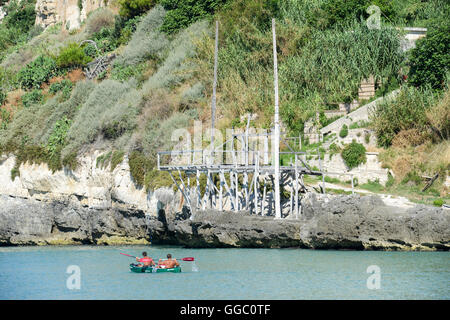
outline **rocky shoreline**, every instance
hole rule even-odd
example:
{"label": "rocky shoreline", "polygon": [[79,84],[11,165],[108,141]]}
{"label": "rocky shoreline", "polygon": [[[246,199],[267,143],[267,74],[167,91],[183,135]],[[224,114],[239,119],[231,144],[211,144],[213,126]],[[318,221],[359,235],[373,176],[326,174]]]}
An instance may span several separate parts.
{"label": "rocky shoreline", "polygon": [[142,244],[168,244],[199,248],[206,247],[284,248],[289,247],[320,249],[385,250],[450,250],[450,210],[421,205],[408,209],[386,206],[378,196],[325,196],[312,194],[304,199],[302,215],[297,219],[290,217],[277,220],[272,217],[251,215],[247,212],[238,212],[198,211],[193,216],[160,210],[157,216],[146,216],[142,210],[121,208],[99,209],[84,207],[73,201],[47,201],[0,195],[0,246],[29,245],[59,245],[82,244],[105,245]]}
{"label": "rocky shoreline", "polygon": [[[148,192],[136,185],[131,176],[127,157],[113,169],[109,166],[99,166],[97,160],[101,153],[96,151],[79,158],[80,166],[74,171],[64,169],[53,173],[45,164],[21,164],[19,176],[12,180],[10,171],[14,168],[15,158],[11,155],[0,156],[0,246],[29,245],[75,245],[79,244],[102,245],[147,244],[169,244],[190,247],[243,247],[278,248],[291,247],[321,249],[384,250],[450,250],[450,210],[421,205],[411,207],[386,205],[396,203],[393,199],[383,200],[376,196],[337,196],[309,193],[302,197],[302,212],[298,219],[289,216],[278,220],[274,219],[271,210],[265,210],[265,216],[251,215],[247,212],[213,211],[195,212],[191,217],[183,203],[181,193],[166,187]],[[289,205],[284,201],[283,216],[288,215]]]}

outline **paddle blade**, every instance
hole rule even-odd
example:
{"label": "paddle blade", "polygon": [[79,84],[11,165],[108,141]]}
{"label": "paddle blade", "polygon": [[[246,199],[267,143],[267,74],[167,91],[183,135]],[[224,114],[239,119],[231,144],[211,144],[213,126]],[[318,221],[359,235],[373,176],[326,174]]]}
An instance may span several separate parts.
{"label": "paddle blade", "polygon": [[183,261],[194,261],[194,257],[187,257],[185,258],[180,259]]}

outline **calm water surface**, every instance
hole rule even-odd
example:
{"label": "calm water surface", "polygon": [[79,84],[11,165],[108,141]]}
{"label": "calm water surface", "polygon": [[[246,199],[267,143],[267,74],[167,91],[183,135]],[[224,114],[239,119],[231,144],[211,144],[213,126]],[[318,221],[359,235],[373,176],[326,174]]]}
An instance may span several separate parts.
{"label": "calm water surface", "polygon": [[[450,299],[450,252],[321,251],[294,249],[186,249],[178,247],[154,246],[122,246],[118,247],[76,246],[50,246],[46,247],[16,247],[0,248],[0,299],[192,299],[196,300],[207,299],[408,299]],[[145,250],[153,258],[161,258],[170,252],[175,258],[195,257],[195,262],[182,262],[182,273],[136,274],[129,271],[128,265],[133,259],[120,255],[119,251],[138,256]],[[66,272],[69,265],[79,266],[81,273],[81,289],[69,290],[65,284],[71,275]],[[371,274],[365,272],[370,265],[377,265],[381,271],[380,289],[368,290],[366,283]]]}

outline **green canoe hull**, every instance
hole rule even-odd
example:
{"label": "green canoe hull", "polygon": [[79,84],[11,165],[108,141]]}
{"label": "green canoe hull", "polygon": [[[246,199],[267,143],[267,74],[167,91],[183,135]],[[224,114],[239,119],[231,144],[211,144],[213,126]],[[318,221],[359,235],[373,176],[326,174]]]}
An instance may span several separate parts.
{"label": "green canoe hull", "polygon": [[132,264],[130,266],[130,271],[134,272],[135,273],[166,273],[164,272],[180,273],[181,271],[181,267],[167,268],[144,267],[139,267]]}

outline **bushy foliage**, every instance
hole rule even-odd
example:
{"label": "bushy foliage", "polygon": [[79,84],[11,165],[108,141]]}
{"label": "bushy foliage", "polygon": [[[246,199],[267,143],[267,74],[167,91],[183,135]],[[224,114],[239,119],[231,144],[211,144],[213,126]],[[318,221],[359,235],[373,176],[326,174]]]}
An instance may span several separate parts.
{"label": "bushy foliage", "polygon": [[348,126],[345,124],[344,124],[341,129],[339,133],[339,135],[342,139],[343,138],[347,137],[348,133]]}
{"label": "bushy foliage", "polygon": [[193,24],[188,28],[179,33],[170,44],[168,56],[165,59],[163,64],[159,68],[148,80],[143,86],[144,91],[148,92],[154,89],[161,88],[169,88],[179,84],[185,80],[192,76],[192,66],[190,66],[187,60],[195,54],[195,41],[208,33],[208,25],[206,21],[200,21]]}
{"label": "bushy foliage", "polygon": [[70,43],[60,50],[59,54],[56,59],[57,67],[62,68],[69,69],[82,67],[92,60],[92,58],[86,55],[85,50],[76,43]]}
{"label": "bushy foliage", "polygon": [[329,27],[336,24],[355,19],[360,20],[360,19],[365,20],[370,16],[367,10],[370,6],[374,5],[378,6],[381,11],[380,16],[381,19],[387,18],[389,22],[395,19],[395,12],[391,0],[324,0],[317,15],[309,16],[311,24],[312,22],[323,28]]}
{"label": "bushy foliage", "polygon": [[377,104],[376,108],[371,116],[372,124],[376,132],[378,146],[389,147],[392,143],[395,136],[402,130],[417,129],[417,132],[424,134],[429,134],[429,128],[426,116],[426,110],[437,102],[436,95],[431,89],[417,89],[413,87],[404,86],[396,97],[391,99],[387,99]]}
{"label": "bushy foliage", "polygon": [[61,160],[60,155],[61,157],[61,151],[66,144],[67,143],[66,139],[68,131],[71,125],[71,120],[66,117],[62,119],[57,121],[50,136],[49,137],[47,147],[49,159],[51,159],[53,164],[57,164],[54,169],[58,169],[62,167]]}
{"label": "bushy foliage", "polygon": [[114,64],[118,66],[120,65],[124,67],[138,64],[150,58],[154,58],[158,59],[162,58],[163,52],[168,46],[169,42],[166,36],[162,33],[159,30],[163,22],[165,15],[164,9],[160,6],[157,6],[149,11],[140,21],[134,34],[121,55],[116,60]]}
{"label": "bushy foliage", "polygon": [[115,18],[113,12],[106,8],[100,8],[89,14],[86,23],[86,27],[85,29],[89,37],[100,31],[105,28],[112,28],[115,23]]}
{"label": "bushy foliage", "polygon": [[365,147],[361,144],[357,143],[356,141],[352,141],[352,142],[344,147],[341,153],[342,158],[344,161],[346,165],[350,170],[354,168],[367,161],[366,155],[366,151]]}
{"label": "bushy foliage", "polygon": [[58,92],[62,91],[66,88],[72,89],[73,85],[73,84],[70,80],[66,79],[65,79],[58,82],[52,83],[49,88],[49,92],[54,94]]}
{"label": "bushy foliage", "polygon": [[72,125],[68,133],[68,144],[64,149],[62,153],[64,158],[68,154],[78,151],[81,147],[94,141],[99,135],[103,134],[106,139],[115,139],[128,130],[132,130],[136,124],[136,117],[139,111],[140,100],[141,96],[135,88],[133,83],[121,83],[117,81],[109,80],[105,80],[96,86],[87,99],[81,106],[79,111],[74,118]]}
{"label": "bushy foliage", "polygon": [[143,148],[145,153],[154,157],[157,151],[164,147],[165,149],[170,150],[179,141],[172,141],[172,135],[176,129],[187,129],[190,125],[192,120],[198,116],[195,110],[189,110],[188,112],[182,113],[177,112],[173,114],[167,119],[163,121],[154,120],[149,122],[146,129],[143,141]]}
{"label": "bushy foliage", "polygon": [[413,86],[430,86],[435,89],[443,89],[446,85],[445,81],[446,75],[450,70],[450,23],[447,21],[442,24],[428,31],[426,37],[418,40],[415,48],[411,50],[409,81]]}
{"label": "bushy foliage", "polygon": [[0,25],[0,54],[9,47],[27,41],[29,37],[29,32],[32,28],[35,22],[36,13],[35,12],[35,6],[36,0],[12,0],[3,6],[3,9],[7,14]]}
{"label": "bushy foliage", "polygon": [[57,69],[56,61],[52,58],[48,56],[44,55],[39,55],[35,60],[28,64],[19,71],[18,76],[18,82],[20,83],[21,87],[25,89],[38,88],[45,82],[55,75],[56,75]]}
{"label": "bushy foliage", "polygon": [[42,102],[43,100],[43,95],[41,90],[36,89],[34,90],[26,93],[21,97],[22,103],[24,107],[29,107],[33,104],[38,104]]}
{"label": "bushy foliage", "polygon": [[145,186],[145,176],[147,172],[153,167],[153,163],[142,153],[138,151],[133,151],[129,156],[129,163],[130,171],[131,175],[135,181],[139,186]]}
{"label": "bushy foliage", "polygon": [[138,16],[142,15],[143,14],[155,6],[158,1],[156,0],[119,0],[119,5],[120,7],[119,14],[124,17],[128,19]]}
{"label": "bushy foliage", "polygon": [[0,145],[7,146],[9,151],[14,153],[18,150],[20,145],[46,145],[50,136],[53,132],[56,122],[64,118],[73,119],[75,115],[79,110],[79,106],[83,105],[89,96],[95,84],[90,81],[82,81],[77,83],[70,98],[64,102],[60,102],[57,96],[50,98],[43,104],[38,105],[32,104],[27,108],[22,108],[15,112],[13,121],[8,124],[8,130],[4,131],[0,130]]}
{"label": "bushy foliage", "polygon": [[159,3],[168,11],[161,29],[163,31],[170,34],[188,26],[192,23],[206,17],[211,15],[224,4],[228,1],[226,0],[159,0]]}
{"label": "bushy foliage", "polygon": [[7,96],[5,92],[0,88],[0,107],[6,100]]}

